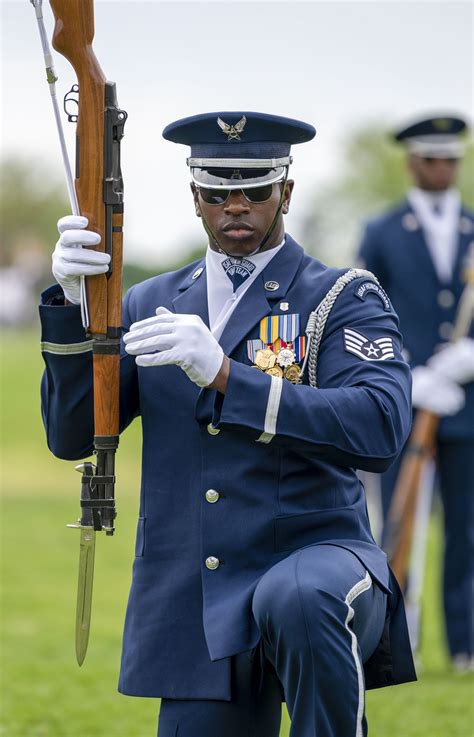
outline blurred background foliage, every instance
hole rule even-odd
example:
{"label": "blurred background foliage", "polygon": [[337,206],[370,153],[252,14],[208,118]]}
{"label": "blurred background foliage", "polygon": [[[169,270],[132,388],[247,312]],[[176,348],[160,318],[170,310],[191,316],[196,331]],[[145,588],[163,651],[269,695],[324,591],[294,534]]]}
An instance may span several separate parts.
{"label": "blurred background foliage", "polygon": [[[352,132],[341,147],[339,167],[333,179],[313,192],[314,209],[305,218],[303,243],[306,250],[331,266],[351,265],[361,236],[365,221],[403,199],[407,190],[411,184],[406,167],[406,154],[403,148],[393,143],[383,125],[369,125]],[[471,141],[466,147],[465,157],[459,168],[458,185],[465,205],[474,209],[474,146]]]}

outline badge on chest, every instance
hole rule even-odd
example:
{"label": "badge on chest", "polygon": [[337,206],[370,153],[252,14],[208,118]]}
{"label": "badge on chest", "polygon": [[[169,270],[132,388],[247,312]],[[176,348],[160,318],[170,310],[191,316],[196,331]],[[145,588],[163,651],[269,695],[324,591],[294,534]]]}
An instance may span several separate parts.
{"label": "badge on chest", "polygon": [[259,338],[247,341],[247,349],[248,357],[254,367],[268,374],[289,380],[293,383],[301,383],[301,369],[300,364],[304,358],[306,343],[306,337],[300,335],[300,314],[273,315],[263,318],[260,323],[259,330]]}

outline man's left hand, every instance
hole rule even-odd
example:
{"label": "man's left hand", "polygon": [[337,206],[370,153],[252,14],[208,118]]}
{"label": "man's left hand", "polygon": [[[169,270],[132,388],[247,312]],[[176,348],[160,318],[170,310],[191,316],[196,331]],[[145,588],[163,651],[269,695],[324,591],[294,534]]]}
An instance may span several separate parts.
{"label": "man's left hand", "polygon": [[163,307],[156,309],[156,316],[131,324],[129,332],[124,335],[125,348],[128,353],[136,356],[136,364],[143,367],[173,364],[180,366],[194,383],[201,387],[207,387],[214,381],[223,363],[224,355],[222,348],[199,316],[173,313]]}
{"label": "man's left hand", "polygon": [[432,356],[427,363],[428,366],[444,376],[460,384],[464,384],[474,380],[474,340],[466,337],[448,345]]}

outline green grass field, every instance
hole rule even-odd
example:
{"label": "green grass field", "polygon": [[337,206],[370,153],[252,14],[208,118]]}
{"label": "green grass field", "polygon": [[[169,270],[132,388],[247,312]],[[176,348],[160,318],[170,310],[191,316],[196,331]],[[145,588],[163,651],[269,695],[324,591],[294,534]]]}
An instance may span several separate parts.
{"label": "green grass field", "polygon": [[[39,385],[42,368],[37,336],[31,333],[14,335],[6,332],[1,340],[2,464],[2,622],[1,647],[2,667],[0,736],[9,737],[154,737],[159,701],[124,697],[116,692],[123,620],[131,572],[135,526],[138,508],[140,426],[136,423],[122,438],[118,462],[118,507],[117,532],[114,538],[99,537],[97,547],[92,629],[87,659],[80,670],[74,660],[74,626],[78,546],[78,531],[66,529],[65,524],[77,519],[80,476],[73,471],[74,464],[53,459],[45,444],[40,416]],[[473,676],[454,676],[449,670],[439,609],[440,534],[438,518],[433,523],[428,552],[422,639],[423,670],[417,683],[367,693],[367,710],[370,737],[471,737],[474,733]],[[280,737],[288,737],[289,723],[285,713]]]}

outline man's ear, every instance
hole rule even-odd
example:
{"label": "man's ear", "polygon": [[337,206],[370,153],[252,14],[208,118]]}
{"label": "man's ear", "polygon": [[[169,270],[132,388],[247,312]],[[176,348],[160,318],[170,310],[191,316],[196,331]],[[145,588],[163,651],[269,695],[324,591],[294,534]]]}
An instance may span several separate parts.
{"label": "man's ear", "polygon": [[199,201],[199,194],[195,185],[193,181],[192,183],[191,181],[190,186],[193,196],[194,203],[196,216],[198,217],[202,217],[201,212]]}
{"label": "man's ear", "polygon": [[291,198],[294,186],[294,180],[288,180],[285,184],[284,198],[283,202],[282,211],[283,214],[288,214],[289,210]]}

